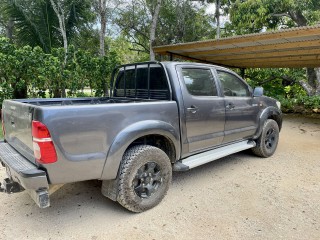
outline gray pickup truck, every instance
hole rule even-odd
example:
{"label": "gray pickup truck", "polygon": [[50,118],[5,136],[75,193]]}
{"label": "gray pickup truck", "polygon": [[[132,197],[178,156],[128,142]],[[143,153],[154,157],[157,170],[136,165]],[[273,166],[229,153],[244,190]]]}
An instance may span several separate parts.
{"label": "gray pickup truck", "polygon": [[60,184],[95,179],[102,180],[102,194],[119,203],[130,211],[141,212],[156,206],[164,197],[169,187],[173,171],[186,171],[192,168],[246,149],[252,149],[253,153],[261,157],[269,157],[276,151],[282,122],[280,103],[271,98],[263,96],[263,89],[258,87],[253,90],[237,74],[223,67],[194,63],[172,62],[146,62],[121,66],[116,68],[112,77],[111,97],[89,98],[42,99],[4,100],[2,111],[2,118],[4,141],[0,142],[0,161],[6,169],[8,177],[4,179],[1,188],[1,192],[12,193],[26,190],[38,205],[42,208],[50,206],[50,190]]}

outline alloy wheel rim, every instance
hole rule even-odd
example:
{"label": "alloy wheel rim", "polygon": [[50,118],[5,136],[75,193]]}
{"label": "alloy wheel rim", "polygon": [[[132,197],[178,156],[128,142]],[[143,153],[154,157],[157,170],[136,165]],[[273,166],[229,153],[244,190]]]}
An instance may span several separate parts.
{"label": "alloy wheel rim", "polygon": [[157,191],[162,183],[162,173],[160,168],[158,164],[154,162],[148,162],[139,168],[133,180],[132,185],[135,192],[139,197],[144,198],[148,198]]}
{"label": "alloy wheel rim", "polygon": [[274,129],[272,128],[268,129],[268,130],[266,134],[265,141],[265,145],[268,149],[272,149],[274,147],[276,139],[276,134]]}

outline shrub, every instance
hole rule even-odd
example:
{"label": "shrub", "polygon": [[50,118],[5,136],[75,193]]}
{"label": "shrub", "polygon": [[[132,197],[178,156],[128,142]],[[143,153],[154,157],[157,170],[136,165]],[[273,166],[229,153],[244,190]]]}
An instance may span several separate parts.
{"label": "shrub", "polygon": [[60,48],[52,49],[51,54],[47,54],[39,47],[31,48],[30,46],[18,47],[10,42],[5,38],[0,38],[0,106],[4,99],[13,98],[42,97],[60,97],[61,93],[67,89],[68,93],[68,97],[80,96],[86,86],[92,89],[96,96],[103,95],[107,85],[108,86],[111,73],[114,67],[119,64],[116,52],[110,52],[103,58],[93,55],[86,51],[76,49],[72,46],[69,47],[66,65],[64,62],[64,49]]}
{"label": "shrub", "polygon": [[278,97],[278,98],[281,103],[281,107],[283,112],[311,112],[320,113],[320,96],[299,96],[301,97],[294,98],[290,98],[290,99],[282,97]]}

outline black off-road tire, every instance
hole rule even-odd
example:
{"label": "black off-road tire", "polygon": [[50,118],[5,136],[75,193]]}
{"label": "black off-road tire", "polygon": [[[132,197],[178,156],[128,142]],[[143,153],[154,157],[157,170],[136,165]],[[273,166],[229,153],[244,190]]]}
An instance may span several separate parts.
{"label": "black off-road tire", "polygon": [[278,144],[279,138],[279,129],[278,125],[275,121],[271,119],[267,119],[264,124],[261,135],[260,136],[256,141],[256,147],[252,148],[252,152],[256,155],[260,157],[266,158],[272,156],[276,150]]}
{"label": "black off-road tire", "polygon": [[117,201],[124,207],[133,212],[142,212],[151,209],[160,203],[166,194],[172,179],[172,170],[170,161],[165,152],[158,148],[147,145],[138,145],[127,150],[124,154],[120,168]]}

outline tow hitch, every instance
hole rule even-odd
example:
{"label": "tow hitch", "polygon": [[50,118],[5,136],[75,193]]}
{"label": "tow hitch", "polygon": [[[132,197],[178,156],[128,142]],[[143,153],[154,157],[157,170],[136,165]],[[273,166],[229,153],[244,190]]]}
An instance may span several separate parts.
{"label": "tow hitch", "polygon": [[4,192],[9,194],[24,191],[23,187],[21,187],[19,183],[15,182],[8,178],[5,178],[2,184],[0,182],[0,192]]}

